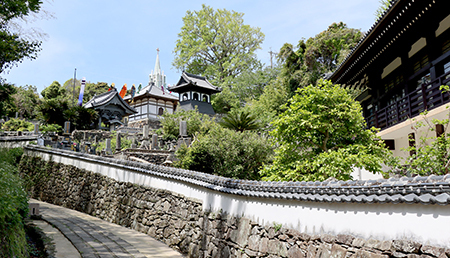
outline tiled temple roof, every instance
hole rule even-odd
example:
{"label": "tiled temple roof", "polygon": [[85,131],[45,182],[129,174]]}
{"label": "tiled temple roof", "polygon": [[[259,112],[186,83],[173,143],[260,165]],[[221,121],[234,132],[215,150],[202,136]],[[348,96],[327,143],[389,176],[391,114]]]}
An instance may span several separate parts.
{"label": "tiled temple roof", "polygon": [[27,145],[24,150],[41,152],[56,155],[62,155],[89,162],[95,162],[109,166],[113,166],[158,177],[181,181],[225,193],[249,197],[268,198],[316,202],[363,203],[407,203],[436,204],[445,205],[450,204],[450,174],[443,176],[408,177],[372,180],[347,181],[301,182],[275,182],[232,179],[199,172],[151,164],[147,164],[124,160],[120,160],[58,149],[51,149],[34,145]]}

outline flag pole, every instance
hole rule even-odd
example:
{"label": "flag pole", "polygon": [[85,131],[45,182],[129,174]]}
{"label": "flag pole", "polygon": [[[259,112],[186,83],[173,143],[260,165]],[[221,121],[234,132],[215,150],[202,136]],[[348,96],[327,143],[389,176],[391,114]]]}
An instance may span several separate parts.
{"label": "flag pole", "polygon": [[76,102],[75,89],[76,75],[76,69],[77,71],[76,67],[74,72],[73,87],[73,95],[74,105]]}

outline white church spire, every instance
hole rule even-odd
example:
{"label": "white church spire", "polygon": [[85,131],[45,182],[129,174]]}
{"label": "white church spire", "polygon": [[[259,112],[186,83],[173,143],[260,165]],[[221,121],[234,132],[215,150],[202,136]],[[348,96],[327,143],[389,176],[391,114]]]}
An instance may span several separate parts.
{"label": "white church spire", "polygon": [[155,86],[162,89],[164,87],[165,89],[165,83],[166,79],[163,71],[161,71],[159,55],[159,48],[157,48],[157,55],[155,64],[155,68],[151,73],[149,77],[150,77],[150,79],[149,84],[155,83],[154,84]]}

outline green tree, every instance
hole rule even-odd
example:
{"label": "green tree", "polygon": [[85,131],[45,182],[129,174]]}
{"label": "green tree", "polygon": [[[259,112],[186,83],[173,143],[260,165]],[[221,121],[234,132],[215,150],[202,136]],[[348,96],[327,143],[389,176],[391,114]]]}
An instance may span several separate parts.
{"label": "green tree", "polygon": [[37,117],[38,113],[36,108],[40,103],[39,95],[35,86],[27,85],[24,86],[16,87],[16,93],[12,97],[16,108],[13,112],[18,112],[19,117],[29,119],[33,119]]}
{"label": "green tree", "polygon": [[179,129],[180,121],[186,121],[187,125],[187,132],[188,136],[192,137],[196,134],[200,134],[204,133],[209,130],[210,126],[214,122],[208,115],[199,113],[197,109],[193,110],[186,111],[182,109],[178,108],[174,114],[167,113],[169,112],[164,112],[160,121],[162,126],[161,131],[164,139],[177,139],[179,135]]}
{"label": "green tree", "polygon": [[41,93],[41,94],[45,100],[53,99],[58,98],[64,98],[66,93],[66,89],[63,87],[61,87],[60,83],[57,81],[53,81],[51,85],[45,88]]}
{"label": "green tree", "polygon": [[213,96],[212,103],[214,110],[218,113],[227,113],[231,110],[243,107],[250,102],[258,99],[264,92],[265,87],[277,78],[280,71],[278,67],[273,68],[258,66],[253,70],[248,70],[243,72],[231,81],[229,85],[224,87],[222,92]]}
{"label": "green tree", "polygon": [[7,115],[11,115],[11,113],[16,112],[17,108],[15,105],[14,100],[12,97],[16,92],[17,91],[15,87],[11,84],[5,83],[0,77],[0,118]]}
{"label": "green tree", "polygon": [[39,10],[42,2],[38,0],[9,0],[5,1],[2,1],[2,6],[0,10],[0,73],[7,69],[12,67],[25,58],[36,59],[36,54],[40,49],[41,42],[31,42],[10,31],[10,27],[9,25],[12,20],[18,18],[22,18],[31,13],[37,13]]}
{"label": "green tree", "polygon": [[294,94],[296,89],[300,87],[305,87],[310,84],[315,85],[318,80],[323,77],[324,74],[333,72],[351,50],[359,42],[362,37],[361,31],[357,29],[348,28],[346,24],[341,22],[331,24],[328,29],[305,41],[304,39],[300,40],[296,48],[287,42],[280,50],[278,55],[279,61],[282,65],[281,75],[283,82],[290,90],[290,97]]}
{"label": "green tree", "polygon": [[376,20],[379,19],[394,1],[395,0],[379,0],[380,5],[378,9],[376,10],[375,14]]}
{"label": "green tree", "polygon": [[[414,123],[411,127],[416,136],[420,136],[419,139],[410,139],[413,143],[411,146],[403,150],[412,155],[405,159],[403,164],[400,165],[397,172],[401,171],[405,175],[409,176],[414,175],[419,175],[426,176],[434,174],[435,175],[444,175],[450,173],[450,134],[448,130],[450,122],[450,111],[447,115],[447,118],[442,120],[434,119],[429,119],[427,116],[428,112],[426,111],[421,114],[423,121],[416,122],[416,118],[410,122]],[[444,93],[449,91],[450,89],[448,85],[444,85],[440,87]],[[443,129],[439,136],[436,135],[436,130],[438,124]]]}
{"label": "green tree", "polygon": [[277,147],[273,164],[267,166],[262,172],[266,180],[302,181],[325,180],[331,176],[341,180],[349,180],[353,167],[364,168],[372,172],[381,172],[381,165],[387,162],[391,165],[392,158],[391,153],[384,145],[372,130],[367,130],[365,121],[362,115],[361,106],[342,88],[327,81],[320,80],[316,86],[311,85],[297,90],[297,94],[292,97],[289,101],[288,109],[273,122],[275,129],[270,133]]}
{"label": "green tree", "polygon": [[256,117],[252,116],[248,111],[242,109],[240,110],[233,110],[227,114],[219,124],[224,127],[230,129],[240,132],[242,132],[250,130],[256,130],[260,128],[261,127],[256,118]]}
{"label": "green tree", "polygon": [[87,109],[81,106],[76,105],[63,112],[65,120],[70,121],[71,123],[71,130],[84,130],[95,129],[97,125],[98,119],[98,115],[96,111],[92,109]]}
{"label": "green tree", "polygon": [[[108,91],[109,87],[109,86],[106,82],[102,82],[92,83],[88,81],[87,83],[86,81],[83,97],[83,103],[85,103],[90,100],[94,96]],[[73,86],[74,80],[71,78],[64,83],[62,87],[66,90],[68,96],[70,96],[70,99],[73,99],[74,91]],[[77,103],[81,87],[81,80],[76,79],[78,80],[75,80],[75,99]]]}
{"label": "green tree", "polygon": [[179,160],[175,165],[184,168],[231,178],[254,180],[259,180],[260,176],[259,172],[263,163],[270,160],[273,151],[267,139],[254,132],[246,131],[242,133],[215,125],[206,133],[198,135],[189,148],[184,145],[178,150],[176,154]]}
{"label": "green tree", "polygon": [[68,110],[73,106],[73,101],[70,103],[69,98],[66,94],[66,89],[59,84],[61,83],[54,81],[51,85],[45,88],[41,93],[43,97],[41,104],[38,107],[39,116],[42,121],[46,124],[57,124],[63,127],[66,120],[64,113]]}
{"label": "green tree", "polygon": [[188,11],[183,19],[183,26],[176,42],[176,46],[174,50],[175,56],[173,64],[176,68],[185,70],[195,74],[201,74],[209,77],[214,84],[221,86],[230,79],[235,77],[244,71],[249,70],[258,63],[255,52],[260,46],[264,39],[264,35],[259,28],[255,28],[244,24],[243,18],[244,14],[224,9],[215,10],[211,7],[203,4],[201,10],[197,11]]}
{"label": "green tree", "polygon": [[284,83],[283,85],[282,79],[279,77],[274,80],[270,81],[268,85],[264,87],[263,94],[256,99],[255,100],[251,100],[246,104],[245,108],[249,110],[249,112],[259,120],[262,126],[268,126],[275,118],[286,110],[286,104],[289,98],[289,91]]}

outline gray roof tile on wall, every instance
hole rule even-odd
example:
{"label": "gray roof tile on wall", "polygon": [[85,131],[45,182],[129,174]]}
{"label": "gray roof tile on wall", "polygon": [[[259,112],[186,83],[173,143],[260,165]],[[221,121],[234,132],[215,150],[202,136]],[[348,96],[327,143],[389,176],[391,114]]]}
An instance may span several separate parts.
{"label": "gray roof tile on wall", "polygon": [[200,186],[215,191],[242,196],[318,202],[380,203],[413,203],[450,205],[450,175],[440,176],[421,176],[359,181],[342,181],[332,180],[321,182],[276,182],[256,181],[232,179],[199,172],[150,164],[146,164],[130,161],[120,160],[63,150],[56,150],[34,145],[27,145],[24,150],[48,153],[55,155],[62,155],[80,160],[84,160],[110,166],[115,166],[139,173],[147,174],[163,178],[168,178]]}

